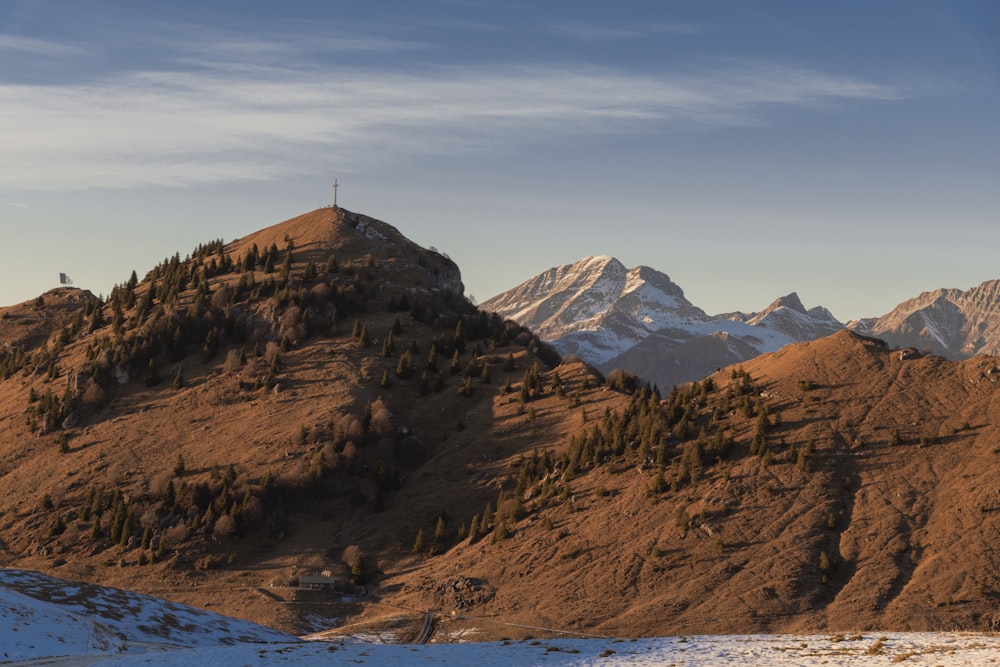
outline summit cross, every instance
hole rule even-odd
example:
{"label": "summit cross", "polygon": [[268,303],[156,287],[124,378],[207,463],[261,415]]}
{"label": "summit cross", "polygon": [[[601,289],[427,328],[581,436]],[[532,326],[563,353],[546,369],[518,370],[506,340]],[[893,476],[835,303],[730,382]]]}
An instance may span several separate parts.
{"label": "summit cross", "polygon": [[335,181],[332,187],[333,187],[334,193],[334,200],[333,207],[337,209],[337,190],[339,186],[338,180],[336,178]]}

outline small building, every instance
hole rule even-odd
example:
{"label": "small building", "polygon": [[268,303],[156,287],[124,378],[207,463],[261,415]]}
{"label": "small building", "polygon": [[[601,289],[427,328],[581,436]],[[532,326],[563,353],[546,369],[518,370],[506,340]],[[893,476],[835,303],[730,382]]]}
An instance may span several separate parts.
{"label": "small building", "polygon": [[324,571],[318,575],[300,575],[299,580],[299,590],[324,590],[335,591],[337,582],[330,571]]}

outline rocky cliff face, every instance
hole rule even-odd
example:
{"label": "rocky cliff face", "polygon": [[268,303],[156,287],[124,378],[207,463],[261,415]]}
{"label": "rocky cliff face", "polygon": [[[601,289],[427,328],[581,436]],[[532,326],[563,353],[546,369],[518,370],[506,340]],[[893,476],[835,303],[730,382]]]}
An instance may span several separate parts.
{"label": "rocky cliff face", "polygon": [[687,300],[682,289],[665,274],[645,266],[627,269],[615,258],[599,256],[585,258],[573,264],[555,267],[480,305],[485,310],[496,312],[534,330],[564,355],[574,355],[606,372],[621,367],[663,387],[698,379],[722,366],[737,363],[796,341],[812,340],[844,328],[824,307],[805,309],[796,293],[781,298],[759,313],[735,313],[713,317]]}
{"label": "rocky cliff face", "polygon": [[966,291],[955,289],[941,289],[925,293],[902,303],[883,317],[861,320],[851,326],[858,332],[883,339],[893,347],[911,347],[951,359],[963,359],[982,354],[995,355],[1000,353],[1000,280],[990,280]]}

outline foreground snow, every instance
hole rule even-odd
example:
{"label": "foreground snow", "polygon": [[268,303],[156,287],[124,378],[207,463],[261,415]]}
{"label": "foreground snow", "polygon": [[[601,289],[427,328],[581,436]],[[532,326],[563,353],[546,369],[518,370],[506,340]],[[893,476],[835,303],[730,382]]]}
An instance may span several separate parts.
{"label": "foreground snow", "polygon": [[[391,636],[367,635],[328,641],[306,641],[268,628],[131,592],[62,580],[37,573],[0,568],[0,664],[65,665],[296,665],[358,664],[373,667],[404,665],[476,665],[482,667],[661,665],[712,667],[726,665],[811,666],[828,665],[865,666],[905,662],[914,665],[1000,665],[1000,636],[968,633],[902,633],[839,635],[696,636],[635,640],[596,639],[563,639],[418,645],[384,644]],[[452,635],[451,641],[461,641],[462,635]]]}
{"label": "foreground snow", "polygon": [[897,664],[954,666],[1000,664],[1000,636],[958,633],[869,633],[844,638],[828,635],[699,636],[636,640],[546,640],[435,645],[376,645],[348,642],[253,646],[184,650],[145,655],[131,655],[102,661],[101,665],[165,665],[188,664],[285,665],[301,666],[347,664],[386,667],[404,664],[428,666],[443,665],[475,665],[479,667],[564,666],[590,665],[608,667],[628,665],[705,667],[743,665],[812,667],[822,665],[859,666]]}
{"label": "foreground snow", "polygon": [[205,648],[275,642],[294,642],[295,637],[266,627],[128,591],[63,580],[33,572],[2,568],[0,572],[0,663],[35,660],[47,658],[115,655],[133,652],[172,651],[184,648]]}

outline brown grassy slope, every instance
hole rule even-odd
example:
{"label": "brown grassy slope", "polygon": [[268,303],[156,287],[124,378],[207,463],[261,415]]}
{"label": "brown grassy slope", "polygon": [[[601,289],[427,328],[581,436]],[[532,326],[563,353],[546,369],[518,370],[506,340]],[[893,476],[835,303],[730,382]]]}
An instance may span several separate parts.
{"label": "brown grassy slope", "polygon": [[[412,245],[388,225],[341,210],[321,209],[240,239],[223,249],[234,261],[254,245],[279,247],[274,274],[253,268],[253,288],[237,287],[247,271],[211,276],[205,308],[191,322],[223,327],[235,317],[247,325],[247,340],[237,343],[226,333],[214,358],[204,359],[200,342],[188,342],[183,360],[162,363],[163,384],[145,387],[143,349],[167,321],[193,311],[196,288],[189,283],[171,305],[158,296],[148,314],[127,307],[121,337],[112,333],[113,307],[105,304],[101,326],[74,333],[63,347],[55,344],[73,309],[49,319],[49,355],[0,382],[0,562],[149,592],[298,632],[347,616],[362,624],[417,610],[469,616],[498,636],[543,632],[514,625],[629,635],[794,630],[980,628],[990,623],[997,598],[997,448],[994,359],[949,363],[933,357],[911,358],[847,332],[746,362],[744,374],[728,369],[659,403],[646,393],[609,389],[578,362],[541,373],[539,394],[522,403],[520,392],[541,351],[528,333],[504,328],[467,345],[459,366],[472,372],[471,397],[457,394],[465,373],[449,374],[450,351],[437,358],[445,388],[421,395],[419,379],[432,341],[449,346],[458,320],[471,327],[481,319],[459,298],[460,275],[450,260]],[[287,588],[301,574],[328,569],[346,576],[341,554],[351,544],[363,551],[370,592],[357,606]],[[27,423],[28,393],[70,394],[107,375],[124,379],[66,423]],[[97,538],[86,512],[91,487],[99,487],[106,505],[117,490],[131,501],[128,541],[111,544],[106,506]],[[197,483],[214,493],[210,511],[167,510],[162,503],[168,481],[187,499]],[[397,316],[387,306],[404,295],[422,300],[431,315],[398,314],[402,328],[390,358],[380,356],[381,345]],[[390,416],[364,432],[354,425],[380,396]],[[290,239],[294,259],[287,288],[256,290],[279,275]],[[412,378],[394,376],[401,353],[416,344]],[[279,358],[273,389],[263,385],[270,363],[253,355],[252,347]],[[376,511],[379,469],[400,477],[384,491],[384,509]],[[225,511],[239,515],[237,534],[212,529]],[[225,496],[264,499],[244,510],[223,510]],[[363,349],[351,335],[355,318],[369,330],[373,344]],[[487,525],[478,536],[456,539],[473,518]],[[154,272],[134,289],[139,298],[164,277]],[[708,453],[717,435],[734,443],[726,454]],[[151,526],[161,549],[140,546],[145,526]],[[220,254],[187,263],[192,276]],[[168,378],[179,366],[185,385],[176,391]],[[411,552],[419,529],[426,535],[422,553]],[[764,445],[750,453],[759,423]],[[432,537],[440,517],[446,533],[439,542]],[[228,352],[241,349],[249,355],[245,366]],[[65,434],[70,451],[60,455],[57,440]],[[489,363],[489,383],[481,381],[481,364]],[[173,472],[180,454],[187,470]],[[307,280],[310,261],[320,275]],[[459,617],[438,627],[458,627]]]}
{"label": "brown grassy slope", "polygon": [[[63,346],[54,343],[73,312],[47,314],[50,352],[2,382],[0,396],[0,562],[157,594],[296,631],[313,628],[306,616],[338,618],[345,610],[326,595],[307,596],[285,587],[300,574],[328,569],[346,575],[340,554],[351,544],[364,551],[369,578],[376,582],[378,566],[407,556],[418,529],[432,536],[438,517],[445,517],[448,535],[438,548],[451,541],[459,526],[495,498],[512,456],[561,440],[580,418],[539,406],[532,421],[501,388],[508,379],[517,387],[524,371],[542,363],[526,345],[538,349],[531,336],[515,326],[505,330],[518,340],[468,340],[459,367],[475,369],[470,397],[457,394],[465,374],[450,374],[451,351],[443,347],[437,362],[444,388],[421,395],[420,384],[431,344],[449,345],[459,317],[481,320],[461,297],[458,268],[446,258],[414,246],[390,226],[341,210],[322,209],[264,230],[226,246],[228,256],[239,258],[252,246],[293,245],[291,299],[243,296],[235,284],[246,277],[237,271],[212,277],[208,301],[232,291],[195,320],[221,323],[230,312],[248,324],[249,336],[239,345],[225,338],[215,357],[205,360],[199,344],[189,342],[183,360],[162,363],[163,382],[150,388],[143,383],[143,363],[120,362],[119,351],[141,349],[164,322],[192,308],[195,289],[189,285],[170,306],[158,299],[145,317],[126,307],[122,336],[111,333],[112,305],[104,306],[103,325],[90,333],[86,325]],[[203,516],[166,511],[161,504],[169,481],[181,496],[198,484],[229,488],[232,498],[261,494],[265,476],[279,490],[273,504],[243,513],[237,537],[222,534]],[[113,378],[131,378],[125,385],[113,380],[97,403],[84,402],[64,429],[57,420],[29,425],[29,393],[78,394],[103,372]],[[109,540],[110,498],[118,490],[131,502],[130,542],[122,547]],[[338,291],[352,307],[321,334],[309,334],[295,308],[320,322]],[[251,353],[253,346],[271,355],[282,337],[297,338],[280,357],[274,388],[258,387],[269,364]],[[387,311],[388,301],[405,296],[433,311],[422,319]],[[99,537],[91,537],[95,519],[86,515],[92,487],[101,490],[105,505]],[[365,407],[379,400],[389,409],[382,425],[358,431]],[[402,482],[384,490],[384,510],[376,512],[377,478],[381,464]],[[325,306],[297,306],[294,296],[326,289],[331,295]],[[414,374],[407,380],[394,375],[402,352],[413,348]],[[402,328],[390,357],[381,356],[381,345],[398,316]],[[602,404],[615,398],[594,389],[577,392],[580,405]],[[597,380],[578,364],[567,371],[567,387]],[[355,319],[371,333],[371,345],[363,349],[351,335]],[[163,549],[140,547],[146,525]],[[272,274],[254,270],[257,284],[279,274],[283,250]],[[140,300],[157,277],[153,274],[134,288]],[[303,278],[311,261],[321,274],[312,284]],[[250,359],[241,366],[228,351],[243,349]],[[170,386],[174,369],[182,370],[183,388]],[[33,303],[12,309],[12,320],[26,315]],[[331,254],[338,265],[331,276],[322,275]],[[345,448],[340,432],[353,432],[354,444]],[[490,366],[490,382],[483,383],[481,366]],[[70,451],[60,455],[58,439],[65,438]],[[61,534],[51,529],[59,520],[66,526]],[[180,456],[187,470],[173,472]],[[392,386],[380,386],[387,371]],[[169,529],[187,526],[180,536]]]}
{"label": "brown grassy slope", "polygon": [[55,332],[70,322],[83,305],[97,298],[87,291],[68,287],[59,287],[51,290],[37,298],[21,304],[0,308],[0,339],[4,348],[33,348],[44,342]]}
{"label": "brown grassy slope", "polygon": [[[930,357],[905,359],[876,343],[846,332],[819,341],[793,346],[745,364],[768,408],[770,463],[746,453],[754,423],[733,409],[719,414],[718,422],[736,437],[736,451],[719,464],[707,466],[698,483],[682,482],[676,491],[648,494],[655,470],[609,462],[571,481],[571,499],[546,505],[517,526],[512,538],[499,544],[466,543],[416,569],[395,571],[386,581],[411,605],[536,626],[625,635],[707,632],[808,631],[885,628],[914,630],[989,627],[1000,590],[997,572],[998,501],[995,360],[983,358],[957,364]],[[493,598],[470,607],[448,582],[476,580]],[[705,407],[719,406],[731,380],[726,370],[712,378],[719,387]],[[802,453],[812,441],[812,452],[801,467],[790,446]],[[678,519],[681,511],[692,520],[685,530]],[[664,474],[669,481],[676,473],[676,461]],[[494,631],[502,634],[514,631],[499,625]]]}

